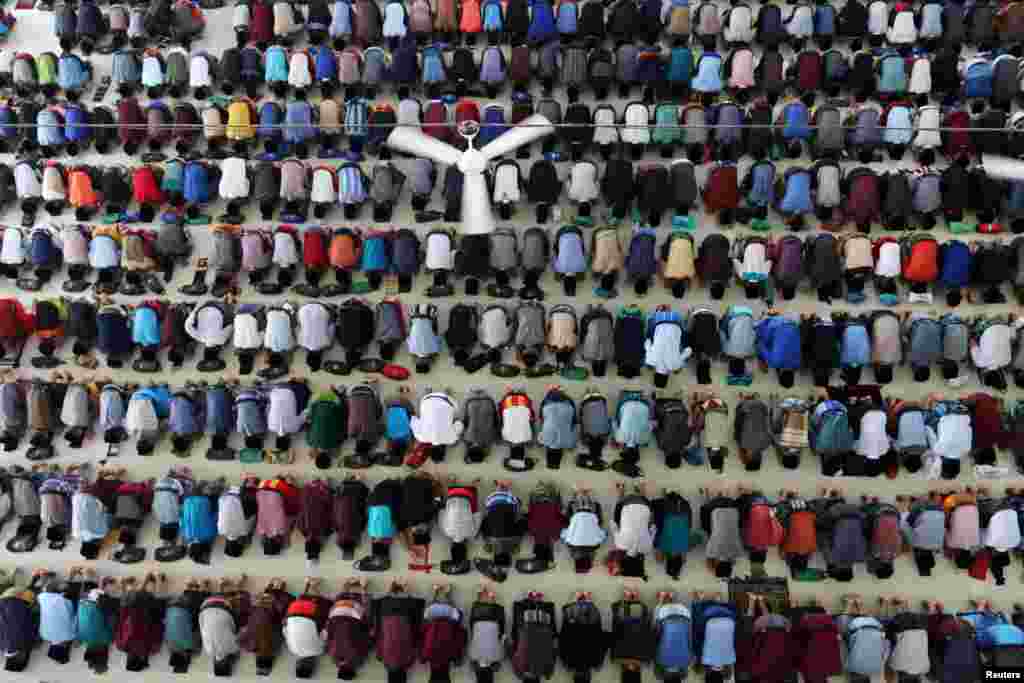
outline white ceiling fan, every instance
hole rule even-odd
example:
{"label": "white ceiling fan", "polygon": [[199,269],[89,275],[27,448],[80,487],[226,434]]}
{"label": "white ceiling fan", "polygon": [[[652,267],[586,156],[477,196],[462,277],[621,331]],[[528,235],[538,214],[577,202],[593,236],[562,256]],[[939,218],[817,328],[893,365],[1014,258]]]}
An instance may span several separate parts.
{"label": "white ceiling fan", "polygon": [[389,147],[402,152],[448,165],[455,165],[464,175],[461,210],[462,232],[466,234],[485,234],[495,231],[495,222],[492,210],[490,196],[484,176],[488,163],[496,158],[553,133],[556,129],[545,116],[535,114],[515,125],[480,149],[473,148],[473,141],[481,129],[477,121],[464,121],[459,124],[458,132],[467,140],[467,149],[462,151],[425,133],[420,129],[413,127],[395,127],[384,143]]}

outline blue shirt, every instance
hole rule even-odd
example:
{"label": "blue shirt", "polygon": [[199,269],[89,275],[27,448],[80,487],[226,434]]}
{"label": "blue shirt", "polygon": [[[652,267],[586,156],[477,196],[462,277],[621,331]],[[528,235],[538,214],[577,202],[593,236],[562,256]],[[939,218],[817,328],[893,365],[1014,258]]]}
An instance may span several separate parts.
{"label": "blue shirt", "polygon": [[40,639],[52,643],[63,643],[75,640],[77,636],[77,618],[75,605],[60,592],[44,592],[39,594],[38,601],[40,612]]}

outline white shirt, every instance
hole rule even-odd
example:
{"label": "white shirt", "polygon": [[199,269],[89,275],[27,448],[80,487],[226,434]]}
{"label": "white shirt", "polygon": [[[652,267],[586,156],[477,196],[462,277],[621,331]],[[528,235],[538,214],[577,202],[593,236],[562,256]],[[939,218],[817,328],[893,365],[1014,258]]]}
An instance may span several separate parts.
{"label": "white shirt", "polygon": [[277,387],[270,392],[267,419],[269,431],[278,436],[285,436],[296,433],[302,428],[304,420],[302,415],[298,413],[296,399],[294,392],[287,388]]}
{"label": "white shirt", "polygon": [[568,526],[561,533],[561,539],[569,547],[594,547],[602,545],[606,538],[607,534],[601,526],[595,513],[587,511],[573,513]]}
{"label": "white shirt", "polygon": [[299,325],[298,332],[298,345],[305,349],[312,351],[318,351],[329,347],[333,344],[334,326],[330,314],[324,306],[318,303],[310,303],[302,306],[299,310],[297,316]]}
{"label": "white shirt", "polygon": [[886,429],[887,416],[883,410],[870,410],[861,418],[860,437],[857,441],[856,452],[871,460],[877,460],[890,450],[891,445]]}
{"label": "white shirt", "polygon": [[533,429],[530,410],[527,406],[516,405],[505,409],[502,413],[502,436],[504,440],[514,445],[526,444],[533,440]]}
{"label": "white shirt", "polygon": [[453,270],[454,266],[454,254],[451,248],[451,239],[449,235],[441,233],[432,233],[427,238],[425,263],[428,270]]}
{"label": "white shirt", "polygon": [[255,315],[251,313],[243,313],[236,316],[234,323],[234,329],[233,344],[237,349],[246,350],[250,350],[259,349],[262,344],[262,335],[259,329],[259,323]]}
{"label": "white shirt", "polygon": [[204,87],[210,87],[212,83],[209,60],[205,54],[194,55],[190,60],[189,80],[191,88]]}
{"label": "white shirt", "polygon": [[34,198],[41,196],[41,178],[30,164],[26,163],[20,163],[15,165],[14,174],[16,193],[19,199]]}
{"label": "white shirt", "polygon": [[233,10],[233,26],[236,30],[238,29],[247,28],[250,24],[250,14],[248,4],[241,3],[243,4],[236,4]]}
{"label": "white shirt", "polygon": [[970,452],[972,445],[972,429],[970,415],[953,413],[941,417],[936,428],[928,427],[928,438],[930,451],[943,458],[960,460]]}
{"label": "white shirt", "polygon": [[616,548],[634,556],[650,552],[653,548],[655,529],[651,519],[650,509],[647,505],[631,504],[622,508],[620,516],[622,525],[617,525],[613,519],[611,523]]}
{"label": "white shirt", "polygon": [[982,370],[996,370],[1006,367],[1011,364],[1013,333],[1010,326],[1002,324],[993,324],[984,330],[977,344],[971,346],[970,351],[972,361],[976,367]]}
{"label": "white shirt", "polygon": [[9,265],[19,265],[23,264],[25,259],[23,234],[19,229],[13,228],[7,228],[3,234],[2,247],[0,247],[0,262]]}
{"label": "white shirt", "polygon": [[235,621],[232,615],[222,608],[212,607],[199,611],[199,626],[204,652],[215,661],[238,654],[240,650]]}
{"label": "white shirt", "polygon": [[222,173],[218,190],[221,197],[227,200],[248,198],[250,191],[250,183],[246,171],[246,160],[236,157],[231,157],[223,161],[221,169]]}
{"label": "white shirt", "polygon": [[264,345],[270,352],[281,353],[289,351],[296,346],[292,330],[292,322],[291,317],[286,311],[278,309],[269,309],[267,313],[267,323],[265,328]]}
{"label": "white shirt", "polygon": [[888,242],[880,245],[878,258],[875,267],[875,274],[882,277],[888,277],[892,278],[899,277],[902,271],[900,245],[894,242]]}
{"label": "white shirt", "polygon": [[493,201],[497,203],[508,202],[512,203],[520,201],[519,173],[516,166],[509,164],[504,164],[497,167],[495,174],[493,197]]}
{"label": "white shirt", "polygon": [[298,264],[300,259],[295,236],[289,233],[283,232],[276,232],[273,237],[273,252],[272,259],[273,263],[281,267],[290,267]]}
{"label": "white shirt", "polygon": [[457,411],[453,401],[446,394],[440,393],[427,394],[421,401],[419,408],[419,415],[410,418],[410,427],[415,438],[419,441],[432,445],[442,445],[447,446],[457,443],[462,433],[464,426],[461,420],[457,419]]}
{"label": "white shirt", "polygon": [[218,507],[217,524],[218,534],[229,540],[235,540],[250,535],[255,527],[256,519],[255,515],[248,519],[246,518],[238,491],[238,487],[233,487],[228,490],[234,493],[225,492],[218,497]]}
{"label": "white shirt", "polygon": [[478,328],[478,334],[480,342],[485,348],[498,348],[508,343],[511,333],[509,317],[503,309],[497,308],[487,309],[482,315]]}
{"label": "white shirt", "polygon": [[60,201],[66,199],[67,194],[63,175],[58,167],[52,166],[46,166],[43,171],[43,179],[41,193],[43,201]]}
{"label": "white shirt", "polygon": [[599,196],[599,190],[597,180],[597,167],[592,163],[580,162],[573,165],[571,170],[568,196],[571,201],[580,202],[594,202]]}
{"label": "white shirt", "polygon": [[1017,547],[1021,541],[1021,535],[1016,511],[1008,508],[994,512],[984,533],[984,544],[989,547],[999,552],[1006,552]]}
{"label": "white shirt", "polygon": [[187,334],[197,341],[207,346],[223,346],[233,337],[233,324],[227,324],[220,309],[215,306],[199,306],[190,313],[185,323],[185,329]]}
{"label": "white shirt", "polygon": [[286,618],[283,629],[284,639],[291,654],[298,658],[317,657],[325,653],[325,644],[318,631],[315,621],[307,617],[301,616],[291,616]]}
{"label": "white shirt", "polygon": [[315,169],[312,177],[311,196],[310,194],[311,201],[315,203],[326,204],[334,203],[338,198],[338,193],[335,187],[335,178],[332,172],[328,169]]}
{"label": "white shirt", "polygon": [[137,434],[150,434],[159,431],[159,420],[152,402],[148,398],[134,397],[129,400],[125,421],[125,427],[127,431]]}
{"label": "white shirt", "polygon": [[767,248],[763,243],[757,242],[752,242],[744,247],[742,260],[738,259],[734,259],[734,265],[737,276],[741,278],[746,274],[753,273],[766,274],[771,272],[772,265],[772,261],[767,258]]}
{"label": "white shirt", "polygon": [[682,368],[691,353],[690,347],[682,348],[683,331],[679,325],[671,324],[660,324],[656,328],[652,339],[645,341],[646,356],[645,363],[654,369],[656,373],[667,375],[677,371]]}
{"label": "white shirt", "polygon": [[300,51],[292,54],[289,63],[289,73],[288,80],[290,85],[295,88],[309,88],[312,84],[312,72],[309,57],[306,53]]}

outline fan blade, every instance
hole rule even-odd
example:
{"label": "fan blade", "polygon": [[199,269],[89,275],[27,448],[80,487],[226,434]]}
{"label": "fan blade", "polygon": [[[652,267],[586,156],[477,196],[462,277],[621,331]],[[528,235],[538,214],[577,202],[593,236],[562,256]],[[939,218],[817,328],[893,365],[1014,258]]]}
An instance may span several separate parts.
{"label": "fan blade", "polygon": [[495,231],[495,226],[490,199],[490,195],[485,177],[482,173],[469,173],[464,175],[462,192],[461,213],[462,233],[467,234],[487,234]]}
{"label": "fan blade", "polygon": [[432,160],[441,164],[452,165],[457,163],[463,154],[456,148],[433,137],[428,135],[421,130],[410,127],[396,127],[388,136],[385,143],[390,148],[416,156]]}
{"label": "fan blade", "polygon": [[542,115],[536,114],[525,119],[518,124],[510,128],[491,142],[484,146],[480,151],[488,161],[505,154],[521,146],[526,145],[553,133],[555,129],[548,118]]}
{"label": "fan blade", "polygon": [[993,178],[1018,182],[1024,181],[1024,164],[1021,160],[999,155],[986,154],[982,154],[981,161],[981,165],[987,175]]}

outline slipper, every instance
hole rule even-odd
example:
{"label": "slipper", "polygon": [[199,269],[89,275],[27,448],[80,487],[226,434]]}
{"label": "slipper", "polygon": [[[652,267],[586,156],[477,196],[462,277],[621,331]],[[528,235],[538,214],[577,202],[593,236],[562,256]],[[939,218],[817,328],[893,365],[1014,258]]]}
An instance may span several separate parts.
{"label": "slipper", "polygon": [[212,359],[200,361],[197,365],[198,371],[206,373],[207,372],[218,372],[223,371],[226,367],[226,362],[222,359],[218,358],[216,359]]}
{"label": "slipper", "polygon": [[20,534],[11,539],[5,546],[8,552],[15,553],[25,553],[34,551],[39,542],[38,530],[31,534]]}
{"label": "slipper", "polygon": [[266,281],[257,284],[255,288],[261,295],[272,296],[280,295],[283,291],[283,286],[278,282]]}
{"label": "slipper", "polygon": [[579,381],[583,381],[589,378],[589,370],[582,366],[570,366],[562,369],[560,373],[561,377],[565,379]]}
{"label": "slipper", "polygon": [[142,373],[152,373],[160,371],[160,364],[157,360],[150,361],[144,360],[140,358],[135,360],[132,365],[134,371]]}
{"label": "slipper", "polygon": [[284,364],[280,365],[275,365],[264,368],[257,372],[257,375],[261,378],[267,380],[275,380],[281,378],[289,373],[289,369],[287,365]]}
{"label": "slipper", "polygon": [[264,451],[260,448],[242,448],[238,454],[238,459],[240,463],[247,464],[258,464],[264,462]]}
{"label": "slipper", "polygon": [[576,461],[576,466],[580,468],[596,472],[603,472],[607,470],[608,464],[603,460],[590,458],[588,455],[578,455]]}
{"label": "slipper", "polygon": [[206,460],[217,461],[225,461],[234,460],[235,452],[233,448],[214,449],[212,448],[207,450],[206,455]]}
{"label": "slipper", "polygon": [[407,379],[411,376],[409,370],[397,364],[386,364],[381,370],[381,374],[390,379],[398,381],[402,381]]}
{"label": "slipper", "polygon": [[201,215],[193,218],[187,218],[184,222],[188,225],[208,225],[213,222],[210,216]]}
{"label": "slipper", "polygon": [[532,367],[528,367],[523,374],[528,378],[538,378],[551,376],[555,374],[557,370],[555,366],[549,363],[544,363]]}
{"label": "slipper", "polygon": [[522,559],[516,561],[516,569],[518,573],[530,575],[542,573],[550,570],[554,568],[554,563],[534,558]]}
{"label": "slipper", "polygon": [[365,469],[371,467],[375,462],[375,458],[367,454],[353,454],[344,457],[343,460],[344,466],[351,469]]}
{"label": "slipper", "polygon": [[416,469],[423,465],[429,457],[430,449],[429,444],[421,443],[416,443],[410,452],[404,457],[403,464],[409,467]]}
{"label": "slipper", "polygon": [[381,373],[387,364],[384,360],[377,358],[364,358],[357,364],[357,368],[362,372],[369,373]]}
{"label": "slipper", "polygon": [[145,285],[152,294],[161,295],[165,293],[165,288],[163,284],[155,274],[150,273],[144,276],[143,281]]}
{"label": "slipper", "polygon": [[352,368],[348,363],[342,361],[332,360],[330,361],[326,361],[323,365],[323,369],[330,374],[341,376],[347,376],[351,374]]}
{"label": "slipper", "polygon": [[513,378],[519,376],[521,371],[519,367],[513,365],[502,363],[493,363],[491,366],[491,374],[496,377],[503,378]]}
{"label": "slipper", "polygon": [[320,298],[322,295],[322,290],[320,287],[307,283],[303,283],[293,287],[292,291],[303,296],[314,298]]}
{"label": "slipper", "polygon": [[18,287],[26,291],[39,291],[43,285],[42,280],[33,276],[24,276],[17,279],[16,282]]}
{"label": "slipper", "polygon": [[154,550],[154,559],[159,562],[174,562],[183,559],[187,553],[187,546],[179,544],[177,545],[163,546]]}
{"label": "slipper", "polygon": [[444,574],[453,576],[464,575],[470,572],[472,568],[471,562],[467,559],[460,562],[457,562],[453,560],[445,560],[440,563],[440,569]]}
{"label": "slipper", "polygon": [[118,562],[124,564],[135,564],[140,562],[146,558],[146,548],[132,545],[117,551],[113,554],[113,559]]}
{"label": "slipper", "polygon": [[377,452],[371,456],[375,464],[387,467],[398,467],[403,464],[404,456],[403,454],[392,453],[388,452]]}
{"label": "slipper", "polygon": [[389,558],[377,556],[369,556],[355,561],[354,566],[357,570],[367,572],[381,572],[389,570],[391,563]]}
{"label": "slipper", "polygon": [[492,560],[482,559],[476,559],[474,565],[479,572],[497,583],[503,583],[508,577],[508,573],[506,569],[495,564]]}
{"label": "slipper", "polygon": [[84,291],[90,287],[91,283],[87,279],[75,280],[70,280],[70,279],[63,282],[62,286],[62,290],[69,293],[79,293]]}
{"label": "slipper", "polygon": [[38,356],[31,359],[30,364],[37,369],[51,369],[59,366],[63,364],[63,360],[54,356]]}
{"label": "slipper", "polygon": [[612,463],[611,468],[617,473],[630,478],[636,478],[642,476],[642,470],[637,466],[620,459]]}
{"label": "slipper", "polygon": [[29,449],[26,455],[26,459],[33,461],[40,461],[49,459],[54,457],[54,448],[50,445],[46,445],[44,446],[34,446]]}
{"label": "slipper", "polygon": [[508,471],[515,472],[524,472],[532,470],[536,464],[533,458],[526,457],[522,458],[515,458],[512,456],[508,456],[503,461],[503,465]]}

